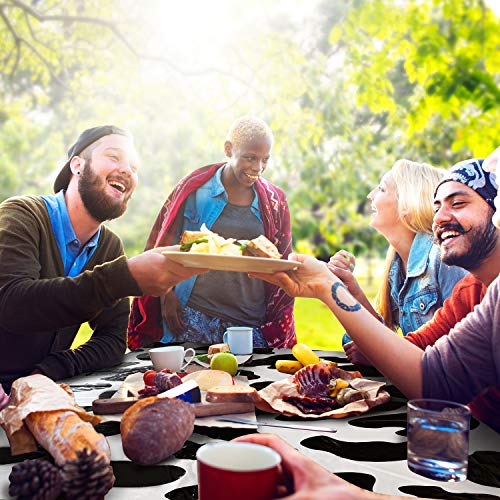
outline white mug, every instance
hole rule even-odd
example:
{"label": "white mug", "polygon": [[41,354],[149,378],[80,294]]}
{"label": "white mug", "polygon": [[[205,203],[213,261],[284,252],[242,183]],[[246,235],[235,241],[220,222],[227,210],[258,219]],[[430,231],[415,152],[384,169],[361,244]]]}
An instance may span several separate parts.
{"label": "white mug", "polygon": [[181,346],[163,346],[165,347],[153,348],[149,351],[151,360],[156,371],[159,371],[163,369],[169,369],[178,372],[185,368],[192,360],[195,354],[195,350],[191,348],[185,349]]}
{"label": "white mug", "polygon": [[236,355],[243,355],[252,354],[253,350],[253,327],[229,327],[223,335],[223,341],[228,344],[232,353]]}

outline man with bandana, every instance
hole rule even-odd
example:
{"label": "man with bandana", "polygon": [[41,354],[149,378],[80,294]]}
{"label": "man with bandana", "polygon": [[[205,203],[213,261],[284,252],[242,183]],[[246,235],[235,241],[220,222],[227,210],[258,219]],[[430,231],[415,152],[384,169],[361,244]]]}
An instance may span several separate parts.
{"label": "man with bandana", "polygon": [[[188,269],[171,261],[161,253],[164,248],[158,248],[129,259],[125,257],[120,239],[101,222],[122,216],[137,185],[139,162],[131,136],[116,126],[99,126],[84,131],[68,152],[68,160],[59,173],[54,185],[55,196],[21,196],[5,200],[0,207],[0,382],[7,391],[16,378],[34,373],[41,373],[56,380],[107,367],[120,362],[126,349],[129,311],[129,297],[145,293],[158,296],[165,293],[174,285],[201,271]],[[80,325],[88,321],[94,331],[90,340],[75,350],[70,349]]]}
{"label": "man with bandana", "polygon": [[[457,284],[452,294],[444,303],[431,320],[414,332],[409,334],[404,338],[422,349],[434,344],[441,336],[448,334],[450,330],[480,303],[484,296],[487,288],[500,272],[500,246],[498,242],[500,231],[492,224],[492,218],[495,211],[493,200],[497,191],[495,174],[484,171],[482,167],[483,159],[469,159],[456,164],[440,182],[435,190],[434,203],[435,212],[433,230],[437,242],[440,248],[441,259],[445,264],[461,267],[471,272]],[[352,342],[344,346],[347,356],[351,362],[361,364],[370,364],[355,343]]]}

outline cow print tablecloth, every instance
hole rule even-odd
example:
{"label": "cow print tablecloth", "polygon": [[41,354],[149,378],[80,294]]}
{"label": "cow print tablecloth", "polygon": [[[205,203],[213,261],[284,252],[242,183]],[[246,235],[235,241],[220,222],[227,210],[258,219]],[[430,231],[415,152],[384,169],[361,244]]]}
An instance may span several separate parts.
{"label": "cow print tablecloth", "polygon": [[[302,452],[346,480],[363,488],[381,493],[456,500],[477,498],[482,500],[500,498],[500,434],[473,419],[470,436],[469,479],[461,483],[443,483],[426,479],[409,471],[406,462],[406,399],[394,386],[388,385],[392,401],[361,416],[342,419],[309,421],[308,425],[318,426],[318,432],[259,427],[259,431],[276,433]],[[196,451],[204,443],[215,440],[230,440],[237,436],[256,431],[251,429],[195,427],[195,431],[178,453],[160,464],[152,466],[138,466],[129,461],[122,451],[118,422],[107,422],[99,425],[98,429],[109,441],[116,482],[106,499],[166,499],[176,500],[197,498],[196,463]],[[72,386],[78,404],[90,411],[93,399],[111,397],[127,376],[138,371],[144,372],[152,367],[147,350],[139,350],[126,355],[121,365],[64,381]],[[275,371],[274,364],[277,359],[293,359],[289,350],[276,351],[261,349],[240,371],[257,390],[288,376]],[[0,499],[8,498],[8,478],[12,465],[27,458],[34,458],[46,455],[43,449],[28,455],[11,457],[5,433],[0,429]],[[382,377],[375,369],[348,364],[343,353],[319,351],[319,356],[324,359],[338,362],[342,368],[349,370],[358,369],[367,378]],[[261,422],[279,421],[294,422],[302,419],[257,412],[257,419]],[[339,431],[333,435],[321,434],[321,426],[334,426]],[[206,352],[206,348],[198,348],[197,353]]]}

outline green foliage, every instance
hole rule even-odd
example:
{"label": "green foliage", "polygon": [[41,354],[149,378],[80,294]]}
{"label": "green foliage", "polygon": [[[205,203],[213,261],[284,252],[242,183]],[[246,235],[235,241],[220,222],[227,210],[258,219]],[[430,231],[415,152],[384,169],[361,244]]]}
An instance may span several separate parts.
{"label": "green foliage", "polygon": [[[213,63],[204,61],[204,46],[184,54],[184,60],[176,60],[172,49],[153,36],[153,20],[164,8],[162,0],[67,1],[43,0],[32,2],[5,0],[0,7],[0,60],[0,200],[21,193],[48,193],[68,147],[82,129],[101,123],[115,123],[131,130],[142,158],[139,185],[126,215],[110,224],[123,239],[128,254],[140,252],[163,201],[180,178],[201,165],[224,161],[223,144],[227,128],[237,115],[255,113],[270,123],[276,139],[266,177],[284,189],[291,209],[295,247],[325,259],[342,247],[356,253],[383,253],[387,242],[368,226],[368,193],[397,158],[405,157],[445,167],[472,155],[483,156],[500,142],[500,131],[495,125],[500,116],[499,60],[500,29],[498,20],[481,0],[356,0],[351,2],[320,0],[302,20],[287,17],[299,0],[284,13],[272,14],[278,0],[265,1],[266,19],[255,28],[254,18],[246,19],[240,3],[228,2],[231,24],[227,26],[229,49],[220,51]],[[263,7],[265,3],[257,0],[247,7]],[[141,56],[140,52],[157,54],[155,58]]]}

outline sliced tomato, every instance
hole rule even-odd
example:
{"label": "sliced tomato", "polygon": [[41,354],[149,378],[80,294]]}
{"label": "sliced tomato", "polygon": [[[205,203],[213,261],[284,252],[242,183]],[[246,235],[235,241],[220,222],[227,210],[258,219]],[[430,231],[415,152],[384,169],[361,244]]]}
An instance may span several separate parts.
{"label": "sliced tomato", "polygon": [[149,370],[144,373],[143,378],[144,384],[147,386],[154,386],[154,379],[157,373],[155,370]]}

